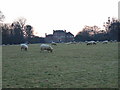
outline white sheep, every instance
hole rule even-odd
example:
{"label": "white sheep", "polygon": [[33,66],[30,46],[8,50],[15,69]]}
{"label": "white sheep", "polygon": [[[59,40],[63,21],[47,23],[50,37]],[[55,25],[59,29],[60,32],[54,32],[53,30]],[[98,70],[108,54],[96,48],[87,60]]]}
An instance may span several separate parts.
{"label": "white sheep", "polygon": [[77,44],[77,42],[73,41],[75,42],[71,42],[71,44]]}
{"label": "white sheep", "polygon": [[117,41],[118,40],[114,40],[115,44]]}
{"label": "white sheep", "polygon": [[51,45],[53,45],[57,46],[58,45],[54,42],[52,42]]}
{"label": "white sheep", "polygon": [[87,45],[92,45],[92,42],[87,42]]}
{"label": "white sheep", "polygon": [[48,51],[53,52],[53,49],[50,45],[46,44],[41,44],[40,47],[41,51],[48,50],[46,51],[50,52]]}
{"label": "white sheep", "polygon": [[94,41],[91,41],[87,42],[87,45],[96,45],[96,42]]}
{"label": "white sheep", "polygon": [[20,44],[21,48],[21,52],[23,50],[27,51],[28,49],[28,45],[26,44]]}
{"label": "white sheep", "polygon": [[96,43],[99,43],[101,41],[96,41]]}
{"label": "white sheep", "polygon": [[72,43],[67,42],[69,43],[65,43],[66,45],[70,45]]}
{"label": "white sheep", "polygon": [[108,40],[106,40],[101,43],[106,44],[108,43]]}

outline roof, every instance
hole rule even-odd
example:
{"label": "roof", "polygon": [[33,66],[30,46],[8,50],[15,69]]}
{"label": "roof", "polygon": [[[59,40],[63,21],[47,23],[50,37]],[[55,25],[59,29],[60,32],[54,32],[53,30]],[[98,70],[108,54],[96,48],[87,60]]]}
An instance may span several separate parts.
{"label": "roof", "polygon": [[66,35],[70,35],[74,36],[72,33],[68,32],[67,31]]}
{"label": "roof", "polygon": [[64,32],[66,31],[60,30],[53,30],[53,32]]}
{"label": "roof", "polygon": [[53,34],[47,34],[49,35],[45,35],[48,37],[53,36]]}
{"label": "roof", "polygon": [[53,30],[53,34],[49,34],[45,36],[48,37],[52,37],[54,33],[65,33],[67,35],[75,36],[70,32],[66,32],[66,30]]}

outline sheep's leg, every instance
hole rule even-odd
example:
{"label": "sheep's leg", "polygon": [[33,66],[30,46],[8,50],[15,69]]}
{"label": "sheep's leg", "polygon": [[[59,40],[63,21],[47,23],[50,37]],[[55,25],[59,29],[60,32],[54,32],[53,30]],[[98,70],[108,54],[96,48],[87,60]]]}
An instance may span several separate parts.
{"label": "sheep's leg", "polygon": [[26,47],[25,50],[26,51],[27,51]]}
{"label": "sheep's leg", "polygon": [[40,53],[44,50],[41,48],[40,51]]}
{"label": "sheep's leg", "polygon": [[21,46],[21,50],[22,52],[22,48]]}

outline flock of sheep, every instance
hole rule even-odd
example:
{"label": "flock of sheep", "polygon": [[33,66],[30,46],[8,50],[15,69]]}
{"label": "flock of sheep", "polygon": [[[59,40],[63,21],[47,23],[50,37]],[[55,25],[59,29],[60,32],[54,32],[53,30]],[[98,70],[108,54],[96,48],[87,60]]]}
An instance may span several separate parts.
{"label": "flock of sheep", "polygon": [[[86,40],[87,45],[95,45],[101,41],[87,41]],[[107,40],[103,41],[102,40],[101,43],[106,44],[109,42],[118,42],[116,40],[112,41],[114,40],[109,41]]]}
{"label": "flock of sheep", "polygon": [[[94,42],[96,41],[89,41],[85,43],[87,43],[87,45],[95,45],[100,42],[98,41]],[[103,44],[107,44],[108,42],[108,40],[102,42]]]}
{"label": "flock of sheep", "polygon": [[[41,44],[40,47],[41,52],[42,51],[47,50],[48,52],[52,52],[53,50],[53,49],[50,45],[46,44]],[[23,50],[27,51],[28,49],[28,45],[26,44],[20,44],[21,48],[21,52]]]}
{"label": "flock of sheep", "polygon": [[[47,50],[49,52],[53,52],[53,48],[54,47],[50,46],[53,45],[57,46],[58,45],[54,42],[51,43],[51,45],[48,45],[49,44],[41,44],[40,47],[41,52]],[[86,45],[95,45],[100,42],[98,41],[85,41]],[[20,44],[21,48],[21,52],[23,50],[27,51],[28,50],[28,46],[25,42],[25,44]],[[69,45],[72,44],[77,44],[77,42],[69,42],[65,44]],[[106,40],[101,42],[104,44],[107,44],[109,41],[108,40]],[[114,41],[110,41],[111,42],[117,42],[115,39]],[[78,42],[81,43],[83,42]]]}

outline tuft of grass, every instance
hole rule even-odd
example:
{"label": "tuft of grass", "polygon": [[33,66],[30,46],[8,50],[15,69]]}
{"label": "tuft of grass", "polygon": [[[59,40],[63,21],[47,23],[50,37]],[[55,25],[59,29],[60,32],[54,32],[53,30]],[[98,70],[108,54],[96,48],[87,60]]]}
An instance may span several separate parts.
{"label": "tuft of grass", "polygon": [[61,44],[57,44],[57,46],[53,46],[54,50],[53,53],[44,52],[40,53],[40,49],[39,44],[33,44],[29,45],[29,48],[27,52],[25,51],[21,51],[19,45],[3,46],[2,65],[2,87],[5,88],[114,88],[118,87],[118,44],[116,43],[102,44],[100,43],[96,45],[91,45],[87,46],[85,43],[79,44],[75,44],[67,45],[63,43]]}

